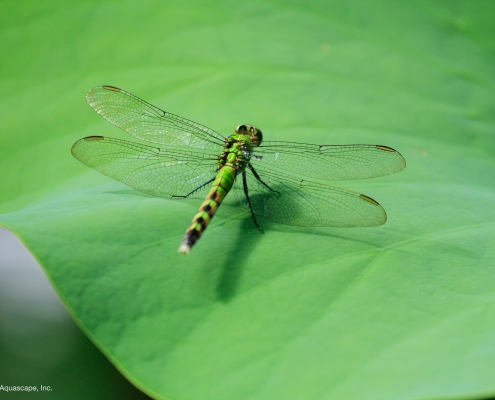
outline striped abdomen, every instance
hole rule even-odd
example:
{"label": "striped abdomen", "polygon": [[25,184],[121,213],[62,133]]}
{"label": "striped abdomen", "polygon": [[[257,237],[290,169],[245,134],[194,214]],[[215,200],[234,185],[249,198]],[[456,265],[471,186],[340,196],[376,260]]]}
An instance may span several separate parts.
{"label": "striped abdomen", "polygon": [[225,197],[231,189],[234,183],[236,177],[236,173],[233,167],[229,166],[223,166],[218,172],[214,181],[212,187],[199,209],[185,233],[178,250],[181,254],[188,254],[190,250],[199,239],[213,217]]}

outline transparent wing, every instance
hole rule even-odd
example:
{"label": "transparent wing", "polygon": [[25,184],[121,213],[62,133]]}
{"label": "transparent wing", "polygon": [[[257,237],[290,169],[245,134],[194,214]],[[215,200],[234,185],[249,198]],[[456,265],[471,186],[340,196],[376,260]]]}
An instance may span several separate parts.
{"label": "transparent wing", "polygon": [[[354,192],[325,185],[297,179],[286,175],[274,174],[269,170],[258,168],[257,172],[262,180],[272,189],[278,193],[272,191],[257,180],[250,170],[246,169],[249,194],[254,213],[272,221],[290,225],[319,227],[328,226],[341,227],[374,226],[383,224],[386,220],[386,214],[383,208],[374,200],[364,195]],[[249,211],[249,206],[243,190],[242,176],[238,176],[233,189],[235,200]]]}
{"label": "transparent wing", "polygon": [[330,180],[343,180],[373,178],[398,172],[405,168],[406,163],[401,154],[390,147],[379,145],[317,145],[287,142],[263,142],[260,147],[254,149],[255,156],[250,160],[254,167],[261,166],[285,173],[291,173],[304,178]]}
{"label": "transparent wing", "polygon": [[[79,140],[72,146],[72,153],[74,157],[88,166],[110,177],[120,181],[140,191],[156,196],[162,197],[185,196],[215,176],[217,158],[203,153],[156,148],[123,140],[99,136],[91,136]],[[188,198],[203,198],[211,187],[207,185],[193,194]]]}
{"label": "transparent wing", "polygon": [[217,151],[223,147],[224,137],[211,129],[194,122],[162,110],[131,94],[121,89],[109,86],[102,86],[91,89],[86,96],[87,102],[93,109],[110,122],[135,137],[147,141],[168,146],[191,147]]}

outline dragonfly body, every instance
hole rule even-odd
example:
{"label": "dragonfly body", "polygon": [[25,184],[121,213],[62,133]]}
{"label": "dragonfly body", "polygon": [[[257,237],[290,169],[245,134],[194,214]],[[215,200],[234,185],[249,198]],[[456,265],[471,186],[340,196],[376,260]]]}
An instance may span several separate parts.
{"label": "dragonfly body", "polygon": [[235,130],[233,134],[225,140],[225,146],[223,151],[218,157],[218,170],[212,186],[206,197],[185,233],[178,251],[183,254],[187,254],[203,233],[225,197],[233,187],[235,180],[238,175],[243,173],[251,158],[253,147],[258,146],[262,140],[262,132],[255,127],[248,125],[240,125]]}
{"label": "dragonfly body", "polygon": [[316,182],[314,180],[338,180],[371,178],[399,172],[405,167],[405,160],[398,152],[388,146],[378,145],[323,145],[263,140],[261,131],[252,125],[241,125],[227,138],[204,126],[160,109],[123,90],[110,86],[92,88],[85,97],[89,105],[107,120],[138,139],[162,145],[158,147],[102,136],[92,136],[81,139],[72,146],[72,153],[75,158],[100,172],[143,192],[156,196],[171,198],[191,198],[204,199],[187,230],[179,247],[179,253],[187,254],[207,227],[221,203],[228,200],[247,209],[251,213],[254,223],[261,229],[255,216],[290,225],[322,227],[327,226],[353,227],[382,225],[386,220],[386,212],[376,201],[362,194]]}

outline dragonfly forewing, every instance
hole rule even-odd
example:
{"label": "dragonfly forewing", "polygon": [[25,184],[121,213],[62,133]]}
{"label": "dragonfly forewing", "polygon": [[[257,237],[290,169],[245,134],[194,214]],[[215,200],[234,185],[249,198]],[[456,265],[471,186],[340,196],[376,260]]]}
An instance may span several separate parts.
{"label": "dragonfly forewing", "polygon": [[258,165],[283,173],[290,173],[306,179],[337,180],[363,179],[377,177],[395,173],[404,169],[406,164],[404,159],[400,153],[390,147],[379,145],[318,145],[288,142],[264,142],[261,146],[255,149],[255,157],[251,158],[254,168]]}
{"label": "dragonfly forewing", "polygon": [[162,110],[139,98],[121,89],[109,86],[102,86],[91,89],[86,96],[87,103],[103,117],[110,122],[136,138],[154,143],[170,146],[189,147],[212,150],[218,152],[223,146],[224,137],[211,129],[192,121]]}

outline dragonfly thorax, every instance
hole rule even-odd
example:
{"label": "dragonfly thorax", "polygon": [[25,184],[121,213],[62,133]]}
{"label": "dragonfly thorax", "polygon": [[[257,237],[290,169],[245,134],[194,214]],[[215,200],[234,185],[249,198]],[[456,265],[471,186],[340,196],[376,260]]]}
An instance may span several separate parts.
{"label": "dragonfly thorax", "polygon": [[219,168],[226,165],[231,166],[238,173],[244,170],[252,155],[252,149],[260,143],[261,139],[261,131],[255,127],[248,125],[241,125],[235,129],[234,133],[225,140],[223,152],[218,157]]}

